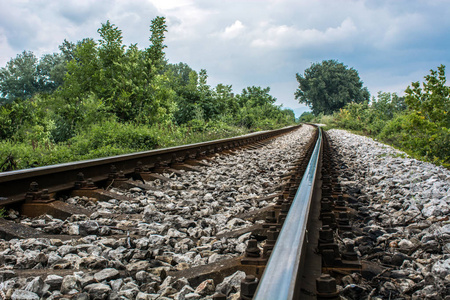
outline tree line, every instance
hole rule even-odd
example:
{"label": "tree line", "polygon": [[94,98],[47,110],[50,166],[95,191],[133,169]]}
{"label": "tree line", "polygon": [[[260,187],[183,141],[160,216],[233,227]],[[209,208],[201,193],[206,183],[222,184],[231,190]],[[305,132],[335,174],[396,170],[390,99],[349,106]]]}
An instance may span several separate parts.
{"label": "tree line", "polygon": [[445,66],[441,65],[435,70],[430,70],[430,74],[425,76],[423,82],[414,82],[405,89],[405,95],[401,97],[394,93],[384,92],[379,92],[377,96],[370,99],[370,95],[360,79],[357,71],[334,60],[328,60],[321,63],[315,63],[302,74],[296,74],[299,85],[295,95],[299,101],[308,105],[312,108],[312,112],[305,113],[300,117],[301,121],[326,123],[331,128],[335,127],[352,130],[373,137],[396,147],[417,158],[450,167],[450,87],[446,85]]}
{"label": "tree line", "polygon": [[164,41],[167,27],[164,17],[157,17],[151,21],[148,48],[139,49],[137,44],[124,45],[122,31],[108,20],[98,29],[99,39],[88,38],[75,42],[65,40],[59,47],[60,52],[37,57],[30,51],[25,51],[10,60],[0,71],[0,164],[4,161],[2,169],[6,170],[60,162],[136,151],[225,136],[256,130],[274,128],[294,123],[295,116],[292,110],[275,105],[276,98],[270,95],[269,87],[249,86],[239,94],[234,93],[231,85],[222,84],[212,87],[207,84],[207,70],[196,71],[184,63],[171,64],[166,58]]}

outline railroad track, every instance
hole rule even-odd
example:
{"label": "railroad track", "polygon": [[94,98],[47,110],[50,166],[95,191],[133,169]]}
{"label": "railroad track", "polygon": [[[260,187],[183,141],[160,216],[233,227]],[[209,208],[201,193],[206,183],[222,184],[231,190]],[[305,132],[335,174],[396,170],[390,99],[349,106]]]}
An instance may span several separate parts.
{"label": "railroad track", "polygon": [[[83,162],[65,164],[0,174],[1,205],[13,209],[8,215],[15,220],[2,220],[0,251],[0,274],[6,286],[15,278],[16,289],[0,286],[2,292],[58,297],[69,296],[75,299],[166,299],[197,299],[201,298],[228,299],[239,296],[243,299],[338,299],[335,280],[325,273],[334,275],[352,271],[361,271],[362,267],[349,243],[341,256],[332,232],[350,230],[345,202],[347,195],[343,195],[333,173],[333,163],[326,138],[321,131],[306,125],[301,128],[290,128],[242,137]],[[282,140],[289,131],[301,132],[302,141],[295,141],[295,150]],[[288,159],[271,155],[259,158],[265,148],[271,151],[282,149],[293,156]],[[250,171],[244,157],[249,156],[256,169]],[[239,173],[246,173],[248,182],[240,182]],[[26,284],[17,284],[26,278],[30,281]],[[24,186],[30,186],[29,192],[24,192]],[[259,174],[269,175],[260,180]]]}

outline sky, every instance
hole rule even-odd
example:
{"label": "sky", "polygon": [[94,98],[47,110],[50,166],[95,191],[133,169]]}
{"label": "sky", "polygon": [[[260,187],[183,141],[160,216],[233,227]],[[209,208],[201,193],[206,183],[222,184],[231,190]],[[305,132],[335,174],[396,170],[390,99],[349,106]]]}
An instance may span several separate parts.
{"label": "sky", "polygon": [[59,51],[58,46],[66,39],[73,42],[89,37],[99,40],[97,29],[108,20],[122,30],[125,45],[137,43],[140,49],[148,48],[151,20],[157,16],[165,16],[168,29],[166,36],[166,57],[170,63],[184,62],[195,70],[206,69],[208,74],[208,84],[214,87],[219,83],[232,85],[234,93],[241,93],[242,89],[249,86],[271,87],[270,94],[277,98],[277,103],[300,112],[306,108],[295,99],[294,94],[297,88],[296,73],[301,74],[314,63],[333,58],[358,71],[361,79],[372,95],[380,91],[402,94],[407,86],[416,81],[422,81],[424,76],[441,64],[450,66],[450,0],[239,0],[28,0],[0,0],[0,66],[5,66],[10,59],[25,50],[34,52],[36,56]]}

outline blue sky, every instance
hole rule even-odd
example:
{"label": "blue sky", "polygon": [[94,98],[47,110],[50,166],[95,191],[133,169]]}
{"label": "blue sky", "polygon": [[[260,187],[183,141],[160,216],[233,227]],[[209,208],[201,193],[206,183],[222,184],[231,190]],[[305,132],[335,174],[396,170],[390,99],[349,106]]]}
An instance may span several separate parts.
{"label": "blue sky", "polygon": [[212,87],[219,83],[231,84],[235,93],[240,93],[243,88],[254,85],[271,88],[271,93],[283,106],[301,110],[303,106],[294,99],[294,93],[297,87],[295,73],[301,73],[313,63],[329,59],[335,59],[357,70],[372,95],[376,95],[378,91],[402,93],[411,82],[420,80],[439,64],[450,65],[450,0],[419,1],[415,0],[374,0],[370,1],[324,0],[319,1],[305,0],[136,0],[69,0],[65,1],[49,0],[0,0],[0,66],[5,66],[6,62],[24,50],[33,51],[37,56],[58,51],[58,46],[66,39],[74,42],[86,37],[98,38],[97,29],[108,19],[122,30],[125,44],[137,43],[140,48],[148,47],[149,26],[152,19],[159,15],[167,18],[168,32],[166,36],[166,55],[170,63],[185,62],[196,70],[206,69],[209,76],[208,82]]}

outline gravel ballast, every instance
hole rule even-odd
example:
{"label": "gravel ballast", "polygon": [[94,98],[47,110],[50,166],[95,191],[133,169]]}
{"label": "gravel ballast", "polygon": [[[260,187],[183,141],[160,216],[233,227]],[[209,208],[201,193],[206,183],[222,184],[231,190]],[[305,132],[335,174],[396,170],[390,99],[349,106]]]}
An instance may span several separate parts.
{"label": "gravel ballast", "polygon": [[341,130],[329,130],[328,134],[339,163],[339,179],[344,191],[358,201],[348,205],[356,211],[353,219],[355,247],[362,260],[367,260],[380,266],[383,271],[372,279],[366,279],[355,273],[344,277],[339,288],[346,299],[364,299],[369,296],[373,299],[450,299],[450,224],[449,220],[450,204],[450,171],[444,168],[410,158],[404,153],[366,137],[357,135]]}

